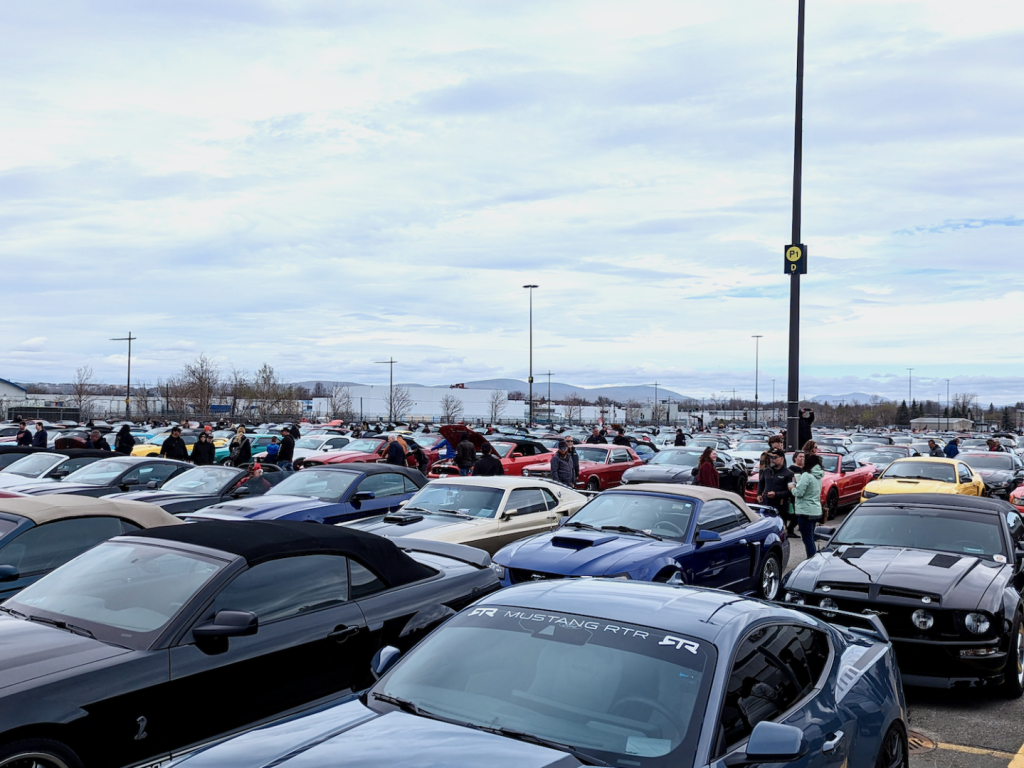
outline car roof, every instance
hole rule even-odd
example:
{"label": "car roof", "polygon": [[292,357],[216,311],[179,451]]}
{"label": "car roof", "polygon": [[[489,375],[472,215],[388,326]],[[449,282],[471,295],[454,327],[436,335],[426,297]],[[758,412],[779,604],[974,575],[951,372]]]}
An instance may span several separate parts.
{"label": "car roof", "polygon": [[952,458],[954,459],[925,456],[917,456],[915,457],[907,457],[896,460],[900,463],[940,463],[950,465],[956,464],[960,457]]}
{"label": "car roof", "polygon": [[397,472],[415,478],[422,475],[418,469],[404,466],[372,462],[352,462],[343,464],[324,464],[316,463],[309,465],[309,469],[336,471],[354,473],[364,473],[368,475],[390,472]]}
{"label": "car roof", "polygon": [[860,507],[887,506],[907,506],[937,508],[943,508],[998,514],[1017,509],[1006,500],[950,494],[884,494],[862,501]]}
{"label": "car roof", "polygon": [[702,502],[721,499],[729,501],[739,506],[747,515],[752,522],[758,520],[759,516],[748,507],[744,499],[734,493],[714,488],[687,484],[683,485],[675,483],[631,483],[627,486],[621,486],[611,489],[604,493],[653,493],[697,499]]}
{"label": "car roof", "polygon": [[501,488],[536,487],[540,485],[544,485],[560,491],[570,489],[563,485],[549,481],[543,478],[537,478],[506,475],[500,476],[450,476],[432,481],[429,485],[433,486],[439,483],[460,485],[485,486]]}
{"label": "car roof", "polygon": [[158,526],[179,525],[182,521],[155,505],[136,501],[121,500],[62,494],[27,496],[23,498],[0,498],[0,512],[24,517],[39,525],[62,519],[83,517],[114,516],[134,523],[146,528],[154,528]]}
{"label": "car roof", "polygon": [[317,522],[277,520],[245,520],[235,521],[205,520],[172,528],[158,528],[131,534],[132,538],[141,538],[182,543],[228,553],[243,558],[251,566],[267,560],[295,556],[324,554],[352,556],[369,566],[391,587],[421,580],[434,574],[433,570],[421,564],[399,549],[392,540],[352,528],[326,525]]}

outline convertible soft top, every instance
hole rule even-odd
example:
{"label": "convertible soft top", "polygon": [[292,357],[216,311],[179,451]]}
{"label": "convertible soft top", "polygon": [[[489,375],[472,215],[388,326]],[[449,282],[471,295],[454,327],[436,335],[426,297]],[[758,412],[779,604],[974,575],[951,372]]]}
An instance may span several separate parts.
{"label": "convertible soft top", "polygon": [[372,568],[390,588],[432,577],[434,571],[418,562],[401,550],[389,539],[349,528],[324,525],[317,522],[277,520],[272,521],[254,520],[232,521],[209,520],[170,528],[160,528],[132,533],[132,537],[151,538],[184,543],[222,551],[244,558],[250,566],[264,561],[283,557],[316,554],[333,554],[351,556]]}

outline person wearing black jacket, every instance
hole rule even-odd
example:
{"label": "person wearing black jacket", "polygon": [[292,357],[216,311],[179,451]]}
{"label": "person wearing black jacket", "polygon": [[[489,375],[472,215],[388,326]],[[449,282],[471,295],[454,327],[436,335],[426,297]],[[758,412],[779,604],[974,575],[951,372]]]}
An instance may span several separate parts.
{"label": "person wearing black jacket", "polygon": [[476,462],[476,447],[470,439],[469,433],[464,433],[462,438],[458,444],[456,450],[455,464],[459,469],[460,476],[468,476]]}
{"label": "person wearing black jacket", "polygon": [[134,437],[131,434],[128,425],[123,425],[115,437],[114,450],[119,453],[125,455],[131,455],[135,445]]}
{"label": "person wearing black jacket", "polygon": [[251,445],[246,435],[244,426],[240,426],[237,431],[235,436],[229,445],[230,456],[233,466],[240,467],[246,464],[250,463],[252,457],[251,452]]}
{"label": "person wearing black jacket", "polygon": [[32,438],[32,443],[30,444],[34,447],[47,448],[48,434],[41,422],[36,422],[36,431]]}
{"label": "person wearing black jacket", "polygon": [[203,431],[198,437],[197,442],[193,447],[191,458],[193,463],[198,466],[203,466],[215,464],[215,446],[211,435]]}
{"label": "person wearing black jacket", "polygon": [[389,435],[387,439],[388,441],[387,448],[385,454],[385,461],[389,464],[399,466],[403,466],[407,463],[405,453],[398,441],[396,435]]}
{"label": "person wearing black jacket", "polygon": [[800,408],[799,417],[798,436],[799,440],[798,447],[803,447],[812,437],[811,425],[813,424],[815,417],[814,411],[808,407]]}
{"label": "person wearing black jacket", "polygon": [[90,435],[85,444],[86,448],[110,451],[111,448],[108,442],[103,438],[98,430],[93,430]]}
{"label": "person wearing black jacket", "polygon": [[473,465],[472,474],[475,476],[497,476],[504,475],[504,469],[500,459],[495,455],[490,444],[485,442],[481,449],[482,457]]}
{"label": "person wearing black jacket", "polygon": [[674,446],[686,446],[686,441],[681,429],[677,428],[675,437],[674,442]]}
{"label": "person wearing black jacket", "polygon": [[165,439],[160,449],[159,455],[162,457],[187,462],[189,459],[189,454],[185,443],[181,436],[181,428],[177,426],[171,429],[171,436]]}
{"label": "person wearing black jacket", "polygon": [[616,435],[613,440],[613,444],[622,446],[631,447],[631,443],[629,439],[625,435],[624,430],[618,429]]}
{"label": "person wearing black jacket", "polygon": [[573,464],[567,452],[568,446],[565,441],[560,441],[557,445],[557,452],[551,456],[550,463],[549,462],[551,481],[570,487],[574,487],[573,476]]}
{"label": "person wearing black jacket", "polygon": [[292,463],[293,461],[295,445],[295,438],[290,430],[283,430],[283,436],[279,453],[278,452],[277,463],[280,468],[285,471],[292,471],[293,467]]}
{"label": "person wearing black jacket", "polygon": [[566,436],[565,441],[567,445],[567,454],[572,466],[572,482],[571,487],[575,487],[579,476],[580,466],[580,462],[579,455],[574,446],[574,439],[570,436]]}
{"label": "person wearing black jacket", "polygon": [[757,495],[758,503],[774,507],[785,521],[788,532],[792,535],[797,522],[795,516],[789,512],[789,504],[792,497],[791,485],[796,481],[793,473],[786,465],[786,456],[784,451],[780,449],[773,449],[770,453],[770,464],[760,474]]}
{"label": "person wearing black jacket", "polygon": [[596,427],[592,429],[592,434],[586,438],[585,443],[588,444],[607,444],[607,440],[602,436],[599,429]]}
{"label": "person wearing black jacket", "polygon": [[33,442],[32,434],[27,428],[26,423],[23,421],[19,423],[19,430],[16,437],[16,445],[21,446],[31,446]]}

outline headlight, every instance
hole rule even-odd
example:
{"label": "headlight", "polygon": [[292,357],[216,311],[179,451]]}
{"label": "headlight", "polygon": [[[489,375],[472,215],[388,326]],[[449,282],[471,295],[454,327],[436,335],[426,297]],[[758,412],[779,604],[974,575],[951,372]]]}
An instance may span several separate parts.
{"label": "headlight", "polygon": [[605,576],[605,578],[613,579],[618,580],[631,580],[630,574],[626,573],[622,573],[618,574]]}
{"label": "headlight", "polygon": [[804,596],[798,593],[792,592],[787,592],[785,596],[785,602],[792,603],[798,605],[804,605],[806,601]]}
{"label": "headlight", "polygon": [[[821,600],[819,604],[821,608],[829,611],[833,611],[838,610],[838,605],[833,599],[825,597]],[[830,618],[834,616],[834,613],[826,613],[825,615]]]}
{"label": "headlight", "polygon": [[929,612],[922,609],[918,609],[912,613],[912,622],[915,627],[923,631],[928,630],[934,625],[934,618]]}
{"label": "headlight", "polygon": [[506,570],[505,566],[499,564],[492,561],[490,564],[490,568],[496,573],[499,579],[504,579],[506,574]]}
{"label": "headlight", "polygon": [[875,492],[864,491],[863,493],[863,497],[867,499],[868,498],[872,498],[878,496],[879,494]]}
{"label": "headlight", "polygon": [[968,613],[965,619],[965,625],[969,631],[975,634],[984,634],[990,629],[990,623],[988,619],[984,614],[978,613]]}

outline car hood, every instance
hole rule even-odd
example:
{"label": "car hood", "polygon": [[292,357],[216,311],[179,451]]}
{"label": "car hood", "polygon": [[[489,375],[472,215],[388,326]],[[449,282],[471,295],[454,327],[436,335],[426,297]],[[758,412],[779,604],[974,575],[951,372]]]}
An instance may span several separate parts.
{"label": "car hood", "polygon": [[54,673],[67,671],[76,667],[131,652],[126,649],[108,645],[102,642],[53,627],[12,617],[6,614],[0,614],[0,689],[25,682]]}
{"label": "car hood", "polygon": [[394,711],[380,716],[357,701],[351,701],[267,727],[257,729],[194,754],[181,761],[182,768],[261,768],[270,764],[282,768],[333,768],[338,765],[362,768],[386,768],[408,764],[413,754],[417,765],[474,768],[485,765],[489,768],[575,768],[582,763],[566,753],[465,727]]}
{"label": "car hood", "polygon": [[194,500],[206,500],[219,498],[219,494],[210,495],[157,490],[156,489],[113,494],[105,498],[113,500],[128,500],[141,501],[159,505],[166,503],[184,502]]}
{"label": "car hood", "polygon": [[881,479],[870,482],[865,486],[864,491],[881,494],[934,493],[939,494],[957,494],[957,484],[928,480]]}
{"label": "car hood", "polygon": [[251,519],[277,519],[299,512],[329,505],[330,503],[308,497],[281,495],[264,496],[221,503],[207,507],[190,517],[202,517],[207,515],[221,519],[228,518]]}
{"label": "car hood", "polygon": [[117,486],[99,486],[81,483],[75,483],[44,481],[31,481],[24,484],[15,486],[9,486],[6,490],[14,490],[32,495],[41,495],[61,493],[77,493],[98,491],[104,489],[117,489]]}
{"label": "car hood", "polygon": [[846,558],[839,556],[842,552],[853,548],[845,546],[839,550],[820,553],[810,560],[801,563],[786,582],[786,588],[807,592],[813,592],[819,583],[839,584],[854,584],[864,587],[875,585],[940,595],[940,607],[946,609],[975,610],[987,588],[1006,566],[970,556],[948,555],[934,551],[888,547],[870,547],[860,557]]}
{"label": "car hood", "polygon": [[623,480],[632,483],[653,482],[676,483],[689,483],[693,478],[693,468],[676,465],[649,465],[633,467],[624,472]]}
{"label": "car hood", "polygon": [[[428,539],[437,534],[448,535],[454,533],[476,529],[483,523],[495,523],[493,518],[466,519],[450,515],[409,512],[390,515],[379,515],[352,523],[347,526],[370,532],[378,535],[391,537],[410,536],[421,536]],[[385,522],[385,516],[390,520],[396,517],[405,517],[411,521],[407,523]]]}
{"label": "car hood", "polygon": [[667,539],[663,541],[613,532],[598,532],[562,527],[553,532],[543,534],[509,545],[495,554],[494,562],[510,567],[569,576],[581,575],[600,576],[630,572],[639,565],[656,558],[675,555],[682,545],[676,541]]}
{"label": "car hood", "polygon": [[986,484],[993,485],[1005,484],[1011,481],[1014,475],[1012,471],[1008,470],[990,469],[978,469],[973,471],[982,477]]}
{"label": "car hood", "polygon": [[22,486],[28,484],[37,485],[42,483],[47,484],[55,482],[53,479],[45,478],[34,478],[7,472],[0,472],[0,488],[10,488]]}

